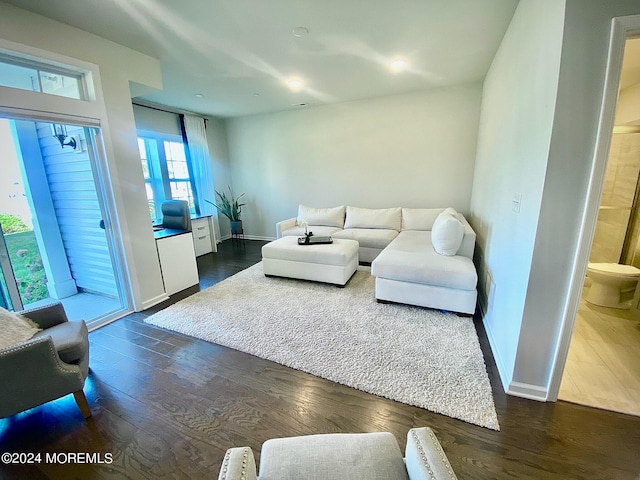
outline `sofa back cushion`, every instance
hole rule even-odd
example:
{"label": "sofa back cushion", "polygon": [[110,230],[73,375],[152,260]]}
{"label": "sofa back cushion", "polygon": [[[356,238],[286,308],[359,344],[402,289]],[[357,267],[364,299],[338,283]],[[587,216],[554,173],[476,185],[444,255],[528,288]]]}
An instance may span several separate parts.
{"label": "sofa back cushion", "polygon": [[341,206],[330,208],[317,208],[299,205],[297,220],[297,224],[299,224],[303,221],[306,221],[308,225],[327,226],[343,228],[345,216],[345,207]]}
{"label": "sofa back cushion", "polygon": [[423,208],[402,208],[402,230],[407,230],[428,231],[432,230],[435,221],[439,214],[446,210],[443,208],[435,208],[431,209]]}
{"label": "sofa back cushion", "polygon": [[344,228],[358,228],[381,229],[386,229],[395,230],[399,232],[401,228],[401,208],[375,209],[371,209],[347,206],[345,223]]}
{"label": "sofa back cushion", "polygon": [[431,237],[432,243],[436,252],[441,255],[452,256],[457,254],[464,236],[464,226],[458,218],[457,213],[453,208],[447,208],[437,217],[433,225]]}

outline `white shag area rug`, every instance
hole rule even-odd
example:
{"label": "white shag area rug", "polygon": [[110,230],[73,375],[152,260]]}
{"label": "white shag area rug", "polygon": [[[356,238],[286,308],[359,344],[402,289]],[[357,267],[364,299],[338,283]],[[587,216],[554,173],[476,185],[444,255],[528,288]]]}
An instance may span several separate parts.
{"label": "white shag area rug", "polygon": [[235,349],[373,394],[422,408],[495,430],[499,428],[489,380],[472,319],[428,309],[403,305],[376,303],[374,295],[374,279],[367,268],[360,267],[345,288],[319,283],[264,276],[261,262],[207,289],[193,295],[147,318],[145,322]]}

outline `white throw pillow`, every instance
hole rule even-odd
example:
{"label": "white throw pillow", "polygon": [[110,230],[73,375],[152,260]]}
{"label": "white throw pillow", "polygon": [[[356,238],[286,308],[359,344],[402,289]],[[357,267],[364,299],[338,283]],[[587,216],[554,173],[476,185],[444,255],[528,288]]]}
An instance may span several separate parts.
{"label": "white throw pillow", "polygon": [[375,209],[371,209],[348,206],[344,228],[358,228],[381,229],[387,229],[400,231],[401,227],[401,208]]}
{"label": "white throw pillow", "polygon": [[34,322],[23,316],[14,313],[0,307],[0,349],[4,349],[31,339],[37,332],[41,331]]}
{"label": "white throw pillow", "polygon": [[297,224],[299,225],[304,221],[306,221],[308,225],[323,226],[329,226],[342,228],[344,224],[345,212],[345,207],[341,206],[330,208],[315,208],[302,205],[299,205],[297,220]]}
{"label": "white throw pillow", "polygon": [[451,208],[446,208],[436,219],[433,225],[431,239],[435,250],[439,255],[452,256],[456,254],[460,247],[464,236],[464,226],[457,216],[457,212]]}

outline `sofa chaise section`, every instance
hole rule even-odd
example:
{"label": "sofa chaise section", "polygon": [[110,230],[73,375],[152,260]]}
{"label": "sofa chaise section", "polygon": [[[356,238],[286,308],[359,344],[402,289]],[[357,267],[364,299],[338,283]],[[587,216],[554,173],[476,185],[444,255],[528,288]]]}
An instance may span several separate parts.
{"label": "sofa chaise section", "polygon": [[474,314],[477,296],[476,286],[477,282],[477,274],[471,258],[463,255],[444,256],[437,253],[431,242],[431,231],[404,231],[372,262],[372,273],[376,278],[375,294],[378,301],[384,301],[408,304],[469,314]]}

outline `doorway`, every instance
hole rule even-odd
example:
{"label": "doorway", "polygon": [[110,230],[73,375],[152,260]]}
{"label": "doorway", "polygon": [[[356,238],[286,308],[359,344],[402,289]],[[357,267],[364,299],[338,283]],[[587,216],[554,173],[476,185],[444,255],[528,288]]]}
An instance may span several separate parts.
{"label": "doorway", "polygon": [[[637,317],[637,300],[633,303],[634,293],[633,287],[624,292],[619,306],[625,308],[607,308],[590,303],[591,279],[587,277],[584,284],[558,397],[559,399],[634,415],[640,415],[640,321]],[[639,186],[640,166],[640,127],[621,129],[614,128],[604,185],[592,247],[589,258],[589,263],[621,264],[640,267],[640,210]]]}
{"label": "doorway", "polygon": [[92,126],[13,118],[0,116],[0,147],[3,157],[3,174],[0,191],[8,193],[0,198],[0,301],[11,310],[33,308],[57,301],[62,302],[70,320],[83,320],[94,326],[119,317],[129,310],[115,244],[108,228],[108,213],[103,195],[104,190],[100,173],[101,143],[100,129]]}
{"label": "doorway", "polygon": [[[640,166],[640,107],[633,93],[640,91],[640,37],[640,18],[619,21],[614,28],[610,60],[595,168],[596,172],[601,168],[604,175],[595,174],[591,185],[594,192],[601,188],[597,199],[592,192],[587,206],[594,209],[594,233],[584,262],[622,264],[640,267],[640,220],[639,216],[640,194],[639,178]],[[636,310],[640,290],[625,292],[630,308],[612,308],[593,305],[585,300],[591,286],[591,280],[576,272],[575,285],[581,289],[574,323],[565,329],[563,343],[567,342],[567,355],[564,370],[560,375],[556,372],[559,399],[629,414],[640,415],[640,323]],[[627,307],[622,300],[617,306]]]}

